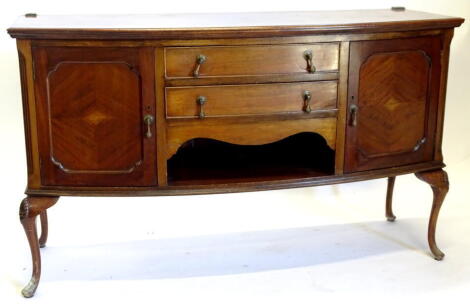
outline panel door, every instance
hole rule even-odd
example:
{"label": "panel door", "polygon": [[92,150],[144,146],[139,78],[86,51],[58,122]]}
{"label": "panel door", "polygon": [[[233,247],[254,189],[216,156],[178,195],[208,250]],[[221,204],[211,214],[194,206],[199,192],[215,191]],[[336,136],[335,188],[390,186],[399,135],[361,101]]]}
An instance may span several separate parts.
{"label": "panel door", "polygon": [[350,46],[350,62],[348,94],[348,113],[346,135],[345,172],[350,172],[391,167],[433,160],[434,147],[441,64],[440,59],[441,41],[438,36],[419,38],[352,42]]}
{"label": "panel door", "polygon": [[154,120],[144,120],[145,115],[154,117],[155,110],[153,62],[153,51],[149,48],[133,48],[35,47],[33,51],[35,70],[38,136],[41,166],[41,180],[43,185],[66,186],[147,186],[156,184],[155,131]]}

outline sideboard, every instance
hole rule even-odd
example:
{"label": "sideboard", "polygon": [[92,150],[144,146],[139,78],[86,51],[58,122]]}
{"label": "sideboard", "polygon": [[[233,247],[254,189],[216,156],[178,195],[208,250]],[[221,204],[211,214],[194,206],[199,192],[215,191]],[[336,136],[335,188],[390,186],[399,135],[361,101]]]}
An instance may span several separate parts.
{"label": "sideboard", "polygon": [[[40,249],[47,241],[47,209],[58,201],[59,196],[145,196],[223,193],[315,186],[388,177],[388,188],[385,207],[387,220],[393,221],[392,194],[396,176],[411,173],[430,185],[434,193],[427,238],[433,257],[439,261],[445,256],[436,245],[435,235],[437,218],[449,185],[441,149],[450,45],[454,29],[462,24],[463,19],[395,8],[383,10],[212,14],[152,15],[53,16],[29,14],[20,17],[8,31],[17,41],[21,79],[28,172],[27,196],[20,204],[20,219],[28,238],[33,260],[32,279],[21,293],[26,297],[33,296],[39,283],[41,268]],[[39,237],[36,225],[37,215],[41,222],[41,233]]]}

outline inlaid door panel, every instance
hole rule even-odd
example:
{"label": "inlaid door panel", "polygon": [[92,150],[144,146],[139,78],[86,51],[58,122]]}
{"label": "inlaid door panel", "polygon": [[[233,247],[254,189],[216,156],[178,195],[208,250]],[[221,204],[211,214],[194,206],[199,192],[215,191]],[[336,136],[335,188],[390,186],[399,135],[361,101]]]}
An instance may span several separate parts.
{"label": "inlaid door panel", "polygon": [[351,43],[350,56],[348,119],[346,146],[345,171],[349,172],[375,169],[428,161],[433,159],[434,138],[436,127],[436,114],[438,99],[438,90],[440,74],[440,49],[441,41],[437,36],[421,38],[378,41],[356,42]]}
{"label": "inlaid door panel", "polygon": [[149,115],[154,116],[154,103],[153,50],[144,48],[68,48],[44,47],[33,49],[36,68],[36,89],[38,108],[38,133],[40,141],[41,179],[43,185],[86,186],[147,186],[156,184],[155,141],[154,120],[147,125],[143,118]]}

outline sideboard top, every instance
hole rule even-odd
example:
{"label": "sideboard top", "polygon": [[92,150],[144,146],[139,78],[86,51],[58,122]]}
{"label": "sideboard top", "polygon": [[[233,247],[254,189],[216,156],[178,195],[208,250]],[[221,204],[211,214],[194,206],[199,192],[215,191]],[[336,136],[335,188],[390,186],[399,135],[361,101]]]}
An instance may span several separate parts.
{"label": "sideboard top", "polygon": [[11,36],[17,38],[42,39],[157,39],[174,38],[178,39],[191,38],[248,37],[276,36],[360,32],[375,32],[421,30],[456,27],[462,23],[465,19],[422,12],[399,9],[384,9],[378,10],[311,11],[289,12],[229,13],[170,14],[152,15],[45,15],[27,14],[18,18],[8,31]]}

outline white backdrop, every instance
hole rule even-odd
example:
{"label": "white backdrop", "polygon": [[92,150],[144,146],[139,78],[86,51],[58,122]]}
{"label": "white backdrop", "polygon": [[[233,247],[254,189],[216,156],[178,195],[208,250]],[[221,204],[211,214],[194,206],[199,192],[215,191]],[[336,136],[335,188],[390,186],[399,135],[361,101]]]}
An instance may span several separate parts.
{"label": "white backdrop", "polygon": [[470,233],[468,200],[470,139],[470,113],[468,73],[470,69],[470,0],[400,0],[260,1],[142,1],[60,1],[5,1],[0,11],[0,88],[0,144],[2,207],[0,219],[0,305],[17,305],[30,302],[20,297],[20,289],[29,279],[31,268],[29,250],[17,213],[26,183],[26,170],[19,76],[15,41],[7,35],[6,29],[18,15],[30,12],[45,14],[224,12],[257,11],[388,8],[396,6],[465,18],[469,21],[456,30],[451,50],[443,149],[452,187],[442,211],[438,229],[438,243],[447,255],[443,262],[436,262],[427,255],[426,229],[431,197],[430,188],[410,175],[397,178],[395,200],[396,223],[384,222],[385,179],[334,186],[278,191],[185,197],[135,198],[63,198],[49,212],[50,231],[48,246],[43,252],[43,278],[35,298],[36,305],[82,305],[89,303],[158,305],[207,305],[261,303],[280,305],[323,303],[349,303],[360,300],[362,304],[408,301],[437,303],[448,300],[449,296],[467,298],[470,287]]}

